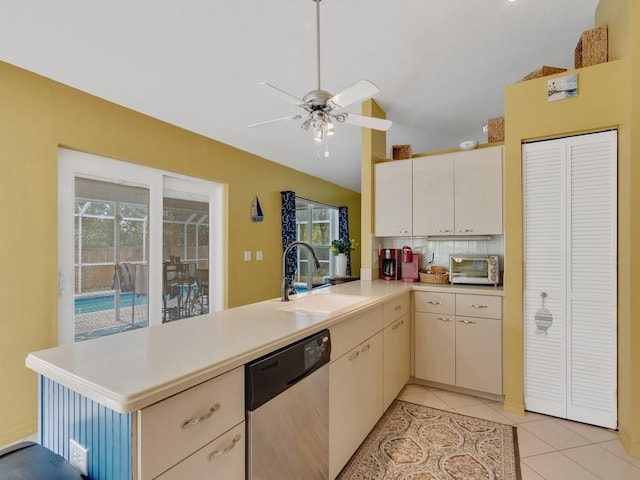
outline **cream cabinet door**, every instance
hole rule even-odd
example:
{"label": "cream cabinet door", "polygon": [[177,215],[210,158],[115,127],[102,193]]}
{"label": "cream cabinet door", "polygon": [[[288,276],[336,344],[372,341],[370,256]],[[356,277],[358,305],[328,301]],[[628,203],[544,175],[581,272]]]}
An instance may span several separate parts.
{"label": "cream cabinet door", "polygon": [[413,229],[414,235],[454,235],[454,157],[450,154],[445,154],[413,159]]}
{"label": "cream cabinet door", "polygon": [[455,385],[456,379],[456,330],[455,319],[454,315],[416,312],[415,317],[415,336],[414,340],[415,358],[415,378],[444,384]]}
{"label": "cream cabinet door", "polygon": [[374,188],[375,235],[380,237],[389,236],[412,236],[412,160],[401,160],[375,164]]}
{"label": "cream cabinet door", "polygon": [[218,478],[228,480],[245,480],[245,423],[243,422],[221,436],[163,474],[156,479],[161,480],[174,480]]}
{"label": "cream cabinet door", "polygon": [[383,412],[383,331],[377,334],[354,348],[338,359],[330,364],[330,409],[329,478],[334,479],[338,474],[379,419]]}
{"label": "cream cabinet door", "polygon": [[455,235],[499,234],[503,234],[503,202],[502,198],[503,186],[502,175],[503,153],[503,147],[499,146],[456,153],[454,166],[455,228]]}
{"label": "cream cabinet door", "polygon": [[469,389],[500,395],[502,394],[502,333],[501,320],[495,319],[480,318],[457,316],[455,328],[456,341],[455,354],[456,376],[456,386]]}
{"label": "cream cabinet door", "polygon": [[410,315],[406,314],[384,329],[384,363],[383,386],[383,409],[386,410],[409,380],[410,376]]}

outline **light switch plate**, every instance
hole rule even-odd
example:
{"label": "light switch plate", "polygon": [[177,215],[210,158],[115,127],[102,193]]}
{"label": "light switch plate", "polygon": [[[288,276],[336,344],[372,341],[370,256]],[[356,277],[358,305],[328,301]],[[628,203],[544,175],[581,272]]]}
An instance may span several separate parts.
{"label": "light switch plate", "polygon": [[244,251],[244,261],[251,261],[251,256],[252,258],[251,252],[252,251]]}
{"label": "light switch plate", "polygon": [[263,259],[263,251],[256,251],[256,260],[258,261],[262,261]]}

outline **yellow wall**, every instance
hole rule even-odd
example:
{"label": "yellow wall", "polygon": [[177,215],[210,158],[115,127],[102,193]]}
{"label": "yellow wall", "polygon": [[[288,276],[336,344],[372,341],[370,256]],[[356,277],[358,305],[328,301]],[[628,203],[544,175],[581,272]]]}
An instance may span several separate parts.
{"label": "yellow wall", "polygon": [[527,140],[592,131],[609,127],[618,127],[618,287],[618,407],[620,438],[630,455],[640,456],[640,344],[640,281],[635,274],[640,268],[640,193],[632,186],[640,184],[640,171],[637,160],[640,154],[640,111],[640,93],[636,87],[640,78],[640,58],[638,50],[640,43],[640,6],[634,0],[601,0],[596,17],[596,25],[608,24],[610,40],[610,62],[578,70],[579,80],[579,94],[576,98],[554,102],[547,102],[546,91],[548,77],[507,86],[505,100],[505,301],[504,339],[505,343],[505,409],[514,412],[523,412],[523,312],[522,277],[523,271],[522,232],[521,143]]}
{"label": "yellow wall", "polygon": [[[337,206],[349,206],[351,236],[360,242],[360,194],[334,185],[91,96],[4,63],[0,63],[0,159],[3,173],[0,179],[3,231],[0,250],[3,256],[0,295],[1,314],[0,361],[0,445],[36,432],[36,375],[23,365],[28,352],[53,346],[57,337],[57,150],[61,146],[215,181],[226,184],[228,202],[226,239],[228,247],[227,305],[231,307],[278,296],[281,272],[280,207],[280,190],[294,190],[299,196]],[[255,195],[259,196],[265,217],[263,222],[253,223],[250,219],[250,204]],[[264,261],[243,262],[243,250],[264,250]],[[353,256],[354,273],[360,270],[360,258]]]}

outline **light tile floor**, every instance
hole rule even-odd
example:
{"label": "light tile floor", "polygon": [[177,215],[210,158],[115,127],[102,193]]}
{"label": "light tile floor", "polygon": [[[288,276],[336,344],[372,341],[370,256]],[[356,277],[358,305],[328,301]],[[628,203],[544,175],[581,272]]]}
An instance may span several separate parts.
{"label": "light tile floor", "polygon": [[516,426],[521,462],[522,480],[640,480],[640,459],[629,457],[618,439],[617,432],[607,429],[528,412],[523,416],[503,412],[502,403],[467,395],[416,385],[407,385],[398,398],[431,407]]}

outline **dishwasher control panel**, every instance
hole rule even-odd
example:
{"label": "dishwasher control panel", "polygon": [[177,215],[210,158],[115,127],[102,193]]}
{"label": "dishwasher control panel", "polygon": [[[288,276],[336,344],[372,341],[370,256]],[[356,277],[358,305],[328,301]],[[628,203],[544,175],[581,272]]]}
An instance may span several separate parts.
{"label": "dishwasher control panel", "polygon": [[308,370],[321,361],[326,354],[328,349],[330,351],[329,335],[327,331],[326,335],[315,336],[304,345],[304,360],[305,370]]}

